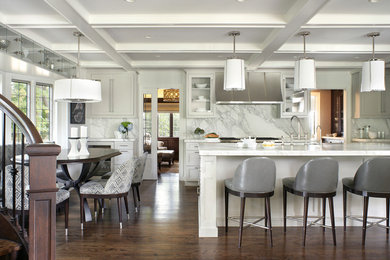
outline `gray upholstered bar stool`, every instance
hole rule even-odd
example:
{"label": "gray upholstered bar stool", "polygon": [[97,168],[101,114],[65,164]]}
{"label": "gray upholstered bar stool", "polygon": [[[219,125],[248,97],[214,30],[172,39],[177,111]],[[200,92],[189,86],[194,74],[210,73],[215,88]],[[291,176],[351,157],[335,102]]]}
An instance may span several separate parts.
{"label": "gray upholstered bar stool", "polygon": [[[387,229],[386,233],[389,233],[389,210],[390,188],[390,158],[385,157],[383,158],[375,158],[365,161],[359,168],[356,173],[354,178],[343,178],[343,199],[344,229],[345,232],[346,228],[346,220],[347,218],[364,222],[363,223],[362,238],[362,244],[365,245],[366,232],[367,226],[368,211],[369,197],[386,198],[386,218],[374,217],[369,217],[378,220],[374,222],[370,222],[368,227],[379,226]],[[363,196],[364,200],[363,215],[362,219],[358,217],[347,216],[346,212],[347,206],[347,192],[350,192],[354,194]],[[386,226],[379,224],[386,220]]]}
{"label": "gray upholstered bar stool", "polygon": [[[309,224],[309,226],[316,225],[321,225],[325,231],[326,224],[325,226],[326,208],[326,198],[328,198],[330,211],[332,233],[334,245],[336,245],[334,211],[333,198],[336,194],[338,179],[338,163],[336,160],[329,158],[316,158],[318,159],[313,159],[304,164],[299,170],[296,177],[283,178],[283,203],[284,225],[284,232],[286,232],[287,208],[287,192],[304,197],[304,208],[303,221],[304,225],[303,240],[303,246],[305,246],[308,214],[309,197],[318,198],[322,198],[322,211],[323,215],[320,217],[315,217],[316,219]],[[293,217],[289,217],[289,219],[297,220],[299,218]],[[322,218],[323,222],[322,225],[318,223]]]}
{"label": "gray upholstered bar stool", "polygon": [[[252,223],[246,223],[244,224],[252,225],[263,228],[270,231],[270,238],[271,246],[273,245],[272,238],[271,212],[270,209],[270,198],[274,193],[276,173],[276,169],[274,161],[268,158],[262,157],[255,157],[244,160],[237,168],[233,178],[225,180],[225,230],[228,231],[228,219],[235,220],[235,218],[228,218],[229,194],[241,197],[241,202],[239,236],[239,240],[238,247],[241,248],[243,227],[244,221],[245,201],[247,197],[252,198],[265,198],[265,216]],[[265,224],[266,225],[262,226],[256,224],[257,222],[264,220]]]}

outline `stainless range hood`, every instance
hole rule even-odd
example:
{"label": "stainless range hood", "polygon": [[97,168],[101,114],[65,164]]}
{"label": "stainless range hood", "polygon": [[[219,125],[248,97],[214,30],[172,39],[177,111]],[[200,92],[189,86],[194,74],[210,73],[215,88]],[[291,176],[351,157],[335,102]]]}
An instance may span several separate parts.
{"label": "stainless range hood", "polygon": [[215,75],[215,90],[216,104],[275,104],[282,103],[281,82],[281,74],[277,72],[247,72],[245,82],[246,80],[246,87],[244,91],[223,91],[223,81],[224,79],[223,72],[216,72]]}

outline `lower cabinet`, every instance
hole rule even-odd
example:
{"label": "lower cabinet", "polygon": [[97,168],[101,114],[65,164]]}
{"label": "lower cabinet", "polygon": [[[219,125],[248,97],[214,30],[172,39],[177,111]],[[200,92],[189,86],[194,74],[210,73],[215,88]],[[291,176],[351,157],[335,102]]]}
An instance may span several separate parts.
{"label": "lower cabinet", "polygon": [[88,147],[91,148],[105,148],[118,149],[121,154],[110,159],[106,161],[110,165],[110,169],[106,170],[106,172],[111,171],[115,171],[121,164],[130,159],[133,158],[134,154],[134,139],[127,139],[129,140],[123,139],[90,139],[88,142]]}
{"label": "lower cabinet", "polygon": [[185,160],[184,167],[185,177],[185,181],[192,182],[196,181],[197,182],[199,181],[200,173],[200,164],[199,147],[199,143],[195,142],[186,142],[185,145]]}

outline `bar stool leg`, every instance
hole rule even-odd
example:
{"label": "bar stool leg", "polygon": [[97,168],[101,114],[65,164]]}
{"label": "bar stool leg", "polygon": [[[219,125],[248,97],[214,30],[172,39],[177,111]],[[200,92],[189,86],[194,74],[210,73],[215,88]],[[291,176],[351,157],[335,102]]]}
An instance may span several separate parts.
{"label": "bar stool leg", "polygon": [[334,209],[333,197],[329,197],[328,199],[329,203],[330,215],[331,218],[332,232],[334,245],[336,246],[336,239],[335,226]]}
{"label": "bar stool leg", "polygon": [[306,239],[307,223],[308,211],[309,197],[304,197],[304,231],[303,246],[305,246]]}
{"label": "bar stool leg", "polygon": [[344,233],[346,230],[346,221],[347,217],[346,213],[347,203],[347,192],[344,186],[343,188],[343,213],[344,229]]}
{"label": "bar stool leg", "polygon": [[[325,227],[326,222],[326,198],[323,198],[322,201],[322,206],[323,220],[323,224]],[[324,226],[323,228],[323,232],[325,232],[325,228]]]}
{"label": "bar stool leg", "polygon": [[272,231],[271,216],[270,202],[270,198],[268,197],[265,198],[266,206],[266,215],[267,215],[269,231],[271,247],[273,247]]}
{"label": "bar stool leg", "polygon": [[363,228],[362,241],[362,245],[365,245],[366,233],[367,222],[368,210],[369,197],[367,196],[365,196],[364,199],[364,203],[363,220]]}
{"label": "bar stool leg", "polygon": [[[265,222],[263,223],[265,223],[265,227],[267,227],[268,218],[267,214],[268,216],[267,209],[267,199],[265,196],[264,200],[265,204],[264,202],[264,214],[265,220],[264,218]],[[265,229],[265,232],[267,232],[267,229]]]}
{"label": "bar stool leg", "polygon": [[138,205],[135,192],[134,186],[131,186],[133,196],[133,200],[135,209],[135,212],[138,212]]}
{"label": "bar stool leg", "polygon": [[283,217],[284,229],[284,233],[286,233],[286,224],[287,208],[287,192],[285,188],[283,188]]}
{"label": "bar stool leg", "polygon": [[80,216],[81,230],[83,230],[84,222],[84,197],[80,195]]}
{"label": "bar stool leg", "polygon": [[98,217],[97,210],[97,199],[94,199],[94,213],[95,221],[97,221],[97,215]]}
{"label": "bar stool leg", "polygon": [[227,234],[228,230],[228,214],[229,198],[229,194],[226,188],[225,189],[225,231]]}
{"label": "bar stool leg", "polygon": [[389,198],[386,198],[386,219],[387,217],[386,222],[387,229],[386,227],[386,233],[389,234],[389,202],[390,202]]}
{"label": "bar stool leg", "polygon": [[239,242],[238,247],[241,248],[242,239],[243,227],[244,216],[245,208],[245,199],[247,198],[243,197],[241,199],[241,204],[240,219],[239,236]]}

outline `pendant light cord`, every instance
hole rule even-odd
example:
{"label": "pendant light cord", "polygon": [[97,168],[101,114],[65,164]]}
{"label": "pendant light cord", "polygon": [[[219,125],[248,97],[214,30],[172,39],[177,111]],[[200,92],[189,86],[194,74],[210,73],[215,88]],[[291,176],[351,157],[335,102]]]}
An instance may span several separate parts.
{"label": "pendant light cord", "polygon": [[304,58],[306,58],[306,35],[303,35],[303,39],[304,53]]}
{"label": "pendant light cord", "polygon": [[372,39],[372,58],[374,61],[375,57],[375,36],[373,36]]}

